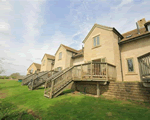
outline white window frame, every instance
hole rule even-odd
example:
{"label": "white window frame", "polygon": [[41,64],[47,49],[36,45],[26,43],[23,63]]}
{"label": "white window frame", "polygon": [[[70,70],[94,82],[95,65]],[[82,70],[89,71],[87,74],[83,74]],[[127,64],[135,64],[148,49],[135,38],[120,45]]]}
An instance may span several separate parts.
{"label": "white window frame", "polygon": [[59,60],[63,59],[62,58],[62,52],[60,52],[59,55]]}
{"label": "white window frame", "polygon": [[[132,57],[130,58],[126,58],[127,65],[127,69],[128,73],[132,73],[135,72],[134,62],[134,58]],[[132,60],[133,70],[134,71],[129,71],[128,60]]]}
{"label": "white window frame", "polygon": [[94,36],[93,39],[93,47],[96,47],[100,45],[100,35],[96,35],[98,36]]}

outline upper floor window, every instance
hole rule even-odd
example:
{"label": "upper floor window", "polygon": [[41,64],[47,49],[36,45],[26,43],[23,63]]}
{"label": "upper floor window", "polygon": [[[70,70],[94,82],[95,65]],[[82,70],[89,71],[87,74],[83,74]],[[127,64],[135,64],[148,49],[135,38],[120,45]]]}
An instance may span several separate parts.
{"label": "upper floor window", "polygon": [[133,58],[128,58],[127,60],[128,72],[134,72],[134,71]]}
{"label": "upper floor window", "polygon": [[30,71],[31,75],[33,72],[33,67]]}
{"label": "upper floor window", "polygon": [[60,52],[59,55],[59,60],[62,59],[62,52]]}
{"label": "upper floor window", "polygon": [[97,36],[93,38],[93,47],[95,47],[99,45],[100,45],[100,43],[99,36]]}

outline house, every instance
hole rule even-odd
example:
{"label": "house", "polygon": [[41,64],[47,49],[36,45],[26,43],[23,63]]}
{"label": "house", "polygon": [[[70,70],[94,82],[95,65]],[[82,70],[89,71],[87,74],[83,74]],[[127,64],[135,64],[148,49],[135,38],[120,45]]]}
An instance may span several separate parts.
{"label": "house", "polygon": [[39,71],[48,71],[52,70],[54,66],[55,56],[48,54],[44,54],[44,55],[41,61],[41,70]]}
{"label": "house", "polygon": [[74,62],[73,64],[74,60],[72,59],[73,55],[75,55],[82,51],[79,50],[79,51],[72,48],[64,45],[62,44],[61,44],[55,54],[55,60],[54,69],[58,69],[56,70],[60,71],[68,67],[69,67],[73,66]]}
{"label": "house", "polygon": [[[85,47],[80,50],[76,50],[65,45],[61,44],[57,51],[55,55],[55,60],[54,69],[62,70],[68,67],[74,66],[80,64],[91,62],[106,62],[110,64],[115,66],[116,75],[115,80],[116,81],[141,81],[141,73],[140,71],[141,69],[139,65],[139,57],[150,52],[150,21],[146,22],[145,18],[144,18],[136,22],[137,28],[135,29],[130,31],[123,34],[119,33],[115,28],[110,27],[97,24],[94,24],[94,25],[87,35],[83,41],[84,46]],[[93,69],[99,69],[95,67],[97,66],[93,66]]]}
{"label": "house", "polygon": [[36,72],[40,72],[41,66],[40,64],[36,63],[32,63],[27,70],[27,75],[30,74],[34,74]]}
{"label": "house", "polygon": [[[137,27],[136,29],[130,31],[123,34],[123,39],[119,40],[119,44],[121,56],[122,65],[123,77],[123,81],[142,81],[144,80],[143,76],[148,77],[148,73],[150,75],[150,21],[146,22],[145,18],[143,18],[136,23]],[[146,55],[145,57],[142,55]],[[150,76],[149,77],[150,80]]]}
{"label": "house", "polygon": [[[72,48],[65,45],[61,44],[52,59],[50,63],[54,63],[54,65],[51,64],[51,70],[63,71],[54,75],[54,77],[47,79],[45,91],[43,95],[50,98],[58,96],[66,87],[70,85],[70,88],[87,93],[92,94],[96,94],[99,96],[100,94],[128,98],[126,99],[145,100],[150,100],[150,96],[147,92],[147,90],[150,94],[150,89],[146,87],[150,87],[150,21],[146,21],[144,18],[136,22],[137,28],[126,33],[122,34],[113,27],[104,26],[104,25],[95,24],[91,29],[83,41],[84,47],[80,50],[76,50]],[[45,59],[45,62],[47,58],[45,54],[42,60],[43,64]],[[47,70],[49,69],[41,68],[43,72],[43,70]],[[45,66],[49,66],[48,64]]]}

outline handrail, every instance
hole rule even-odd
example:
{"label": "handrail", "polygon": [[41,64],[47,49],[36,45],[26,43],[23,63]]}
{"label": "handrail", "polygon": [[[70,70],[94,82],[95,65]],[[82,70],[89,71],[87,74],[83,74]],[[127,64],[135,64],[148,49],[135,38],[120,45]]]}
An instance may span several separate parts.
{"label": "handrail", "polygon": [[72,67],[62,73],[51,80],[53,81],[59,77],[67,72],[73,68],[75,66],[72,66]]}

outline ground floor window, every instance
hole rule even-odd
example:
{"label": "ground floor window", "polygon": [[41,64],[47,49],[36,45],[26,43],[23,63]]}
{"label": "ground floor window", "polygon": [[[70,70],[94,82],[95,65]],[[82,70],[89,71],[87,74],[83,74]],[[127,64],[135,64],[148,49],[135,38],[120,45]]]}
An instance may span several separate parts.
{"label": "ground floor window", "polygon": [[133,58],[128,58],[127,60],[128,72],[134,72],[134,71]]}
{"label": "ground floor window", "polygon": [[62,70],[62,67],[58,67],[57,70],[60,71]]}

